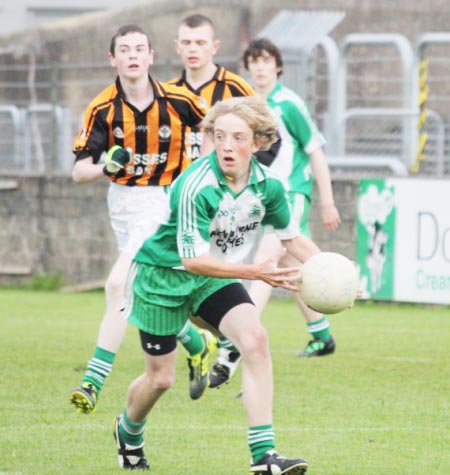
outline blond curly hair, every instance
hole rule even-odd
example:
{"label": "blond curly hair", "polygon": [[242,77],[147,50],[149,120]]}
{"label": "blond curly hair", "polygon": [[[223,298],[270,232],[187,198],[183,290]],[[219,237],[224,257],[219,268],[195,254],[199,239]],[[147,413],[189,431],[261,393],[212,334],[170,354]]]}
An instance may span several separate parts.
{"label": "blond curly hair", "polygon": [[261,150],[267,150],[277,139],[276,133],[278,128],[276,122],[264,100],[256,96],[248,96],[244,97],[234,97],[217,102],[207,113],[202,123],[203,130],[213,141],[214,137],[214,125],[217,118],[226,114],[233,114],[244,120],[253,131],[255,144],[259,142]]}

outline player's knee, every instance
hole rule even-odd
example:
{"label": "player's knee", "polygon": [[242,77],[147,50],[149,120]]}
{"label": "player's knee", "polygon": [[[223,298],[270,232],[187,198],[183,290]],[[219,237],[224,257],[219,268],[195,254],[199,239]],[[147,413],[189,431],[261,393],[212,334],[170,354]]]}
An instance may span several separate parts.
{"label": "player's knee", "polygon": [[164,391],[170,389],[174,385],[175,381],[175,376],[172,372],[164,371],[160,371],[153,374],[152,381],[153,388],[157,390]]}
{"label": "player's knee", "polygon": [[123,276],[117,275],[112,273],[108,278],[105,284],[105,293],[107,298],[123,297],[124,292],[125,281]]}
{"label": "player's knee", "polygon": [[174,384],[175,382],[175,378],[171,375],[166,374],[164,375],[156,375],[153,379],[153,385],[155,389],[158,389],[162,391],[166,391],[171,388]]}
{"label": "player's knee", "polygon": [[262,325],[258,324],[252,331],[252,332],[243,339],[242,344],[242,354],[244,358],[264,358],[268,357],[269,353],[268,346],[268,336],[266,331]]}

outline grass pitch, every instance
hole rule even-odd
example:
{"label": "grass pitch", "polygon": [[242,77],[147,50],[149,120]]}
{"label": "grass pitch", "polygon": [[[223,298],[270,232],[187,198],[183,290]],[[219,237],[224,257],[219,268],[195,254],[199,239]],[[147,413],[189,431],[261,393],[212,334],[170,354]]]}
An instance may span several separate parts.
{"label": "grass pitch", "polygon": [[[269,331],[275,374],[275,399],[274,420],[278,450],[285,455],[305,457],[310,463],[308,475],[446,475],[450,472],[450,308],[446,307],[423,307],[415,305],[385,305],[361,302],[352,310],[329,317],[338,350],[331,356],[306,360],[294,356],[309,340],[304,323],[291,300],[272,300],[265,311],[264,322]],[[144,368],[136,329],[130,327],[111,374],[100,397],[98,411],[90,416],[77,414],[68,402],[71,389],[79,384],[85,365],[93,350],[104,306],[104,298],[101,292],[73,294],[0,289],[0,475],[91,475],[120,474],[112,434],[112,419],[122,411],[128,385]],[[154,475],[242,475],[248,473],[249,457],[246,441],[246,424],[241,401],[233,397],[240,391],[240,373],[224,388],[207,391],[199,401],[190,401],[184,351],[179,348],[176,386],[162,398],[150,416],[146,432],[146,452]]]}

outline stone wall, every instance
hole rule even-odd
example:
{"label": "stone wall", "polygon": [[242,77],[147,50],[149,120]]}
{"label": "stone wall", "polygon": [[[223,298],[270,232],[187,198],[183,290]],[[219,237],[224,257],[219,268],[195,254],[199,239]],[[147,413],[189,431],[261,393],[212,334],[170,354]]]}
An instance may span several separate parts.
{"label": "stone wall", "polygon": [[107,213],[106,199],[107,183],[100,182],[90,185],[76,185],[70,177],[17,176],[0,179],[0,284],[11,284],[22,283],[34,275],[60,274],[68,284],[90,281],[105,278],[116,256],[116,248]]}
{"label": "stone wall", "polygon": [[[84,185],[76,185],[70,177],[11,176],[0,178],[0,285],[22,284],[36,275],[61,275],[66,284],[73,285],[101,281],[105,279],[117,255],[115,239],[109,223],[106,200],[108,186],[106,180]],[[311,212],[311,224],[314,237],[323,250],[332,250],[343,254],[351,258],[355,258],[355,232],[356,202],[358,183],[350,180],[334,181],[335,198],[342,217],[342,225],[335,233],[325,232],[318,216],[316,198]]]}

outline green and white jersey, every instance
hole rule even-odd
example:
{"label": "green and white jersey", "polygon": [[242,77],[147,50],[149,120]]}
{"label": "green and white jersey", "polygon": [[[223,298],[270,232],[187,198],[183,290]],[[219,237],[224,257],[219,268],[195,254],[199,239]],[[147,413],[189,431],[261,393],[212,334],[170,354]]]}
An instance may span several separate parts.
{"label": "green and white jersey", "polygon": [[258,240],[258,233],[261,225],[272,227],[281,240],[293,238],[299,234],[298,224],[292,220],[285,188],[280,180],[270,169],[259,163],[254,157],[251,162],[251,172],[248,184],[240,193],[236,193],[228,187],[227,182],[218,164],[215,152],[195,162],[174,181],[170,195],[170,215],[167,223],[160,226],[156,234],[146,240],[135,258],[136,261],[164,267],[181,268],[181,258],[191,258],[198,257],[206,253],[230,262],[241,262],[252,250]]}
{"label": "green and white jersey", "polygon": [[281,141],[281,147],[270,168],[278,175],[288,182],[289,190],[300,193],[310,197],[312,192],[313,184],[312,170],[310,165],[309,154],[325,144],[325,140],[315,125],[305,102],[293,91],[278,82],[267,98],[267,103],[277,119]]}

